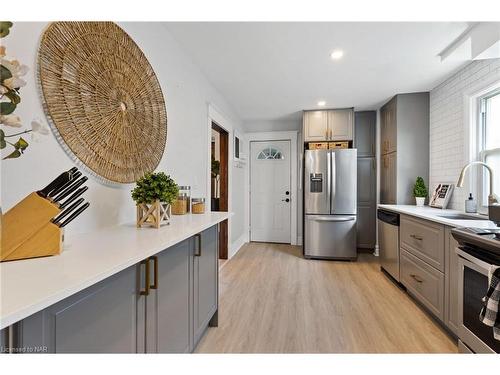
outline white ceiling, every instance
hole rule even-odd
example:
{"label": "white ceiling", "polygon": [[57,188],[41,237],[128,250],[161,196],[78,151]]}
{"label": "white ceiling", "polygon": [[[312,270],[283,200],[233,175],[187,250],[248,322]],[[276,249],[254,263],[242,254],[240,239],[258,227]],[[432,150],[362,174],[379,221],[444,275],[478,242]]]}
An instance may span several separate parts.
{"label": "white ceiling", "polygon": [[[279,130],[297,127],[301,110],[316,108],[317,100],[326,100],[326,107],[353,107],[357,110],[376,109],[395,93],[427,91],[432,89],[460,67],[464,65],[465,61],[440,61],[438,54],[467,29],[468,24],[464,22],[416,23],[370,23],[366,22],[338,23],[220,23],[197,23],[165,23],[165,25],[210,81],[221,93],[244,121],[248,130]],[[344,57],[338,61],[332,61],[329,55],[336,47],[344,50]]]}

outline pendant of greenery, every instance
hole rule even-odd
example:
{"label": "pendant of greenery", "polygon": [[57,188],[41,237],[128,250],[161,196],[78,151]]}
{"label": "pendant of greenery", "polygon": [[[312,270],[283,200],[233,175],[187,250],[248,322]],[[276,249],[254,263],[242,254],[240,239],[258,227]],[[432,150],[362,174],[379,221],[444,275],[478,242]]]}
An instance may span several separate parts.
{"label": "pendant of greenery", "polygon": [[424,198],[428,196],[428,191],[427,189],[423,178],[419,176],[420,177],[417,177],[413,190],[413,193],[415,197],[420,197]]}
{"label": "pendant of greenery", "polygon": [[136,186],[132,191],[132,199],[138,204],[151,204],[158,200],[161,202],[170,204],[177,198],[179,189],[178,186],[171,177],[162,172],[156,173],[147,173],[140,179],[136,182]]}

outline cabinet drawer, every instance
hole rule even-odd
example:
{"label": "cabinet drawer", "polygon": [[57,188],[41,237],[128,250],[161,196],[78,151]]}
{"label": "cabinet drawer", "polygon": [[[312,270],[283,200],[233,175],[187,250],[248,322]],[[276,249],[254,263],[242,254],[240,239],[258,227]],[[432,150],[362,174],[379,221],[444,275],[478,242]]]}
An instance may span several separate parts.
{"label": "cabinet drawer", "polygon": [[444,286],[445,288],[444,274],[440,272],[406,251],[405,249],[401,249],[400,262],[401,282],[406,287],[408,292],[412,295],[425,306],[437,317],[442,321],[444,320]]}
{"label": "cabinet drawer", "polygon": [[427,263],[444,273],[444,226],[424,220],[420,220],[401,215],[400,232],[400,246]]}

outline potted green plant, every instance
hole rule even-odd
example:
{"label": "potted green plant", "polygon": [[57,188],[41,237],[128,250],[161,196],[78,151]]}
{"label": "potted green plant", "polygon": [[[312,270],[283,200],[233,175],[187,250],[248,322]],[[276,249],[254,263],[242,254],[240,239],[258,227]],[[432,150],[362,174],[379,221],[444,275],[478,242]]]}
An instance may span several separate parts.
{"label": "potted green plant", "polygon": [[413,190],[413,193],[416,199],[416,205],[420,207],[424,206],[425,200],[428,195],[428,191],[423,178],[419,176],[416,180]]}
{"label": "potted green plant", "polygon": [[156,173],[147,173],[136,182],[136,186],[132,191],[132,199],[136,202],[137,210],[137,226],[148,225],[158,228],[163,224],[168,224],[171,216],[171,204],[177,198],[179,189],[178,186],[171,177],[162,172]]}

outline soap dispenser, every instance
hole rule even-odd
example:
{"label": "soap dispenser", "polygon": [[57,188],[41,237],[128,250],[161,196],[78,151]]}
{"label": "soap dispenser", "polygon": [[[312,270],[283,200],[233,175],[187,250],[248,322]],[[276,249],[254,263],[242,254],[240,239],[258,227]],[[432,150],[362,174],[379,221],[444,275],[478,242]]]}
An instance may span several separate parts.
{"label": "soap dispenser", "polygon": [[470,192],[469,197],[465,202],[465,212],[468,213],[476,213],[477,211],[477,205],[472,195]]}

